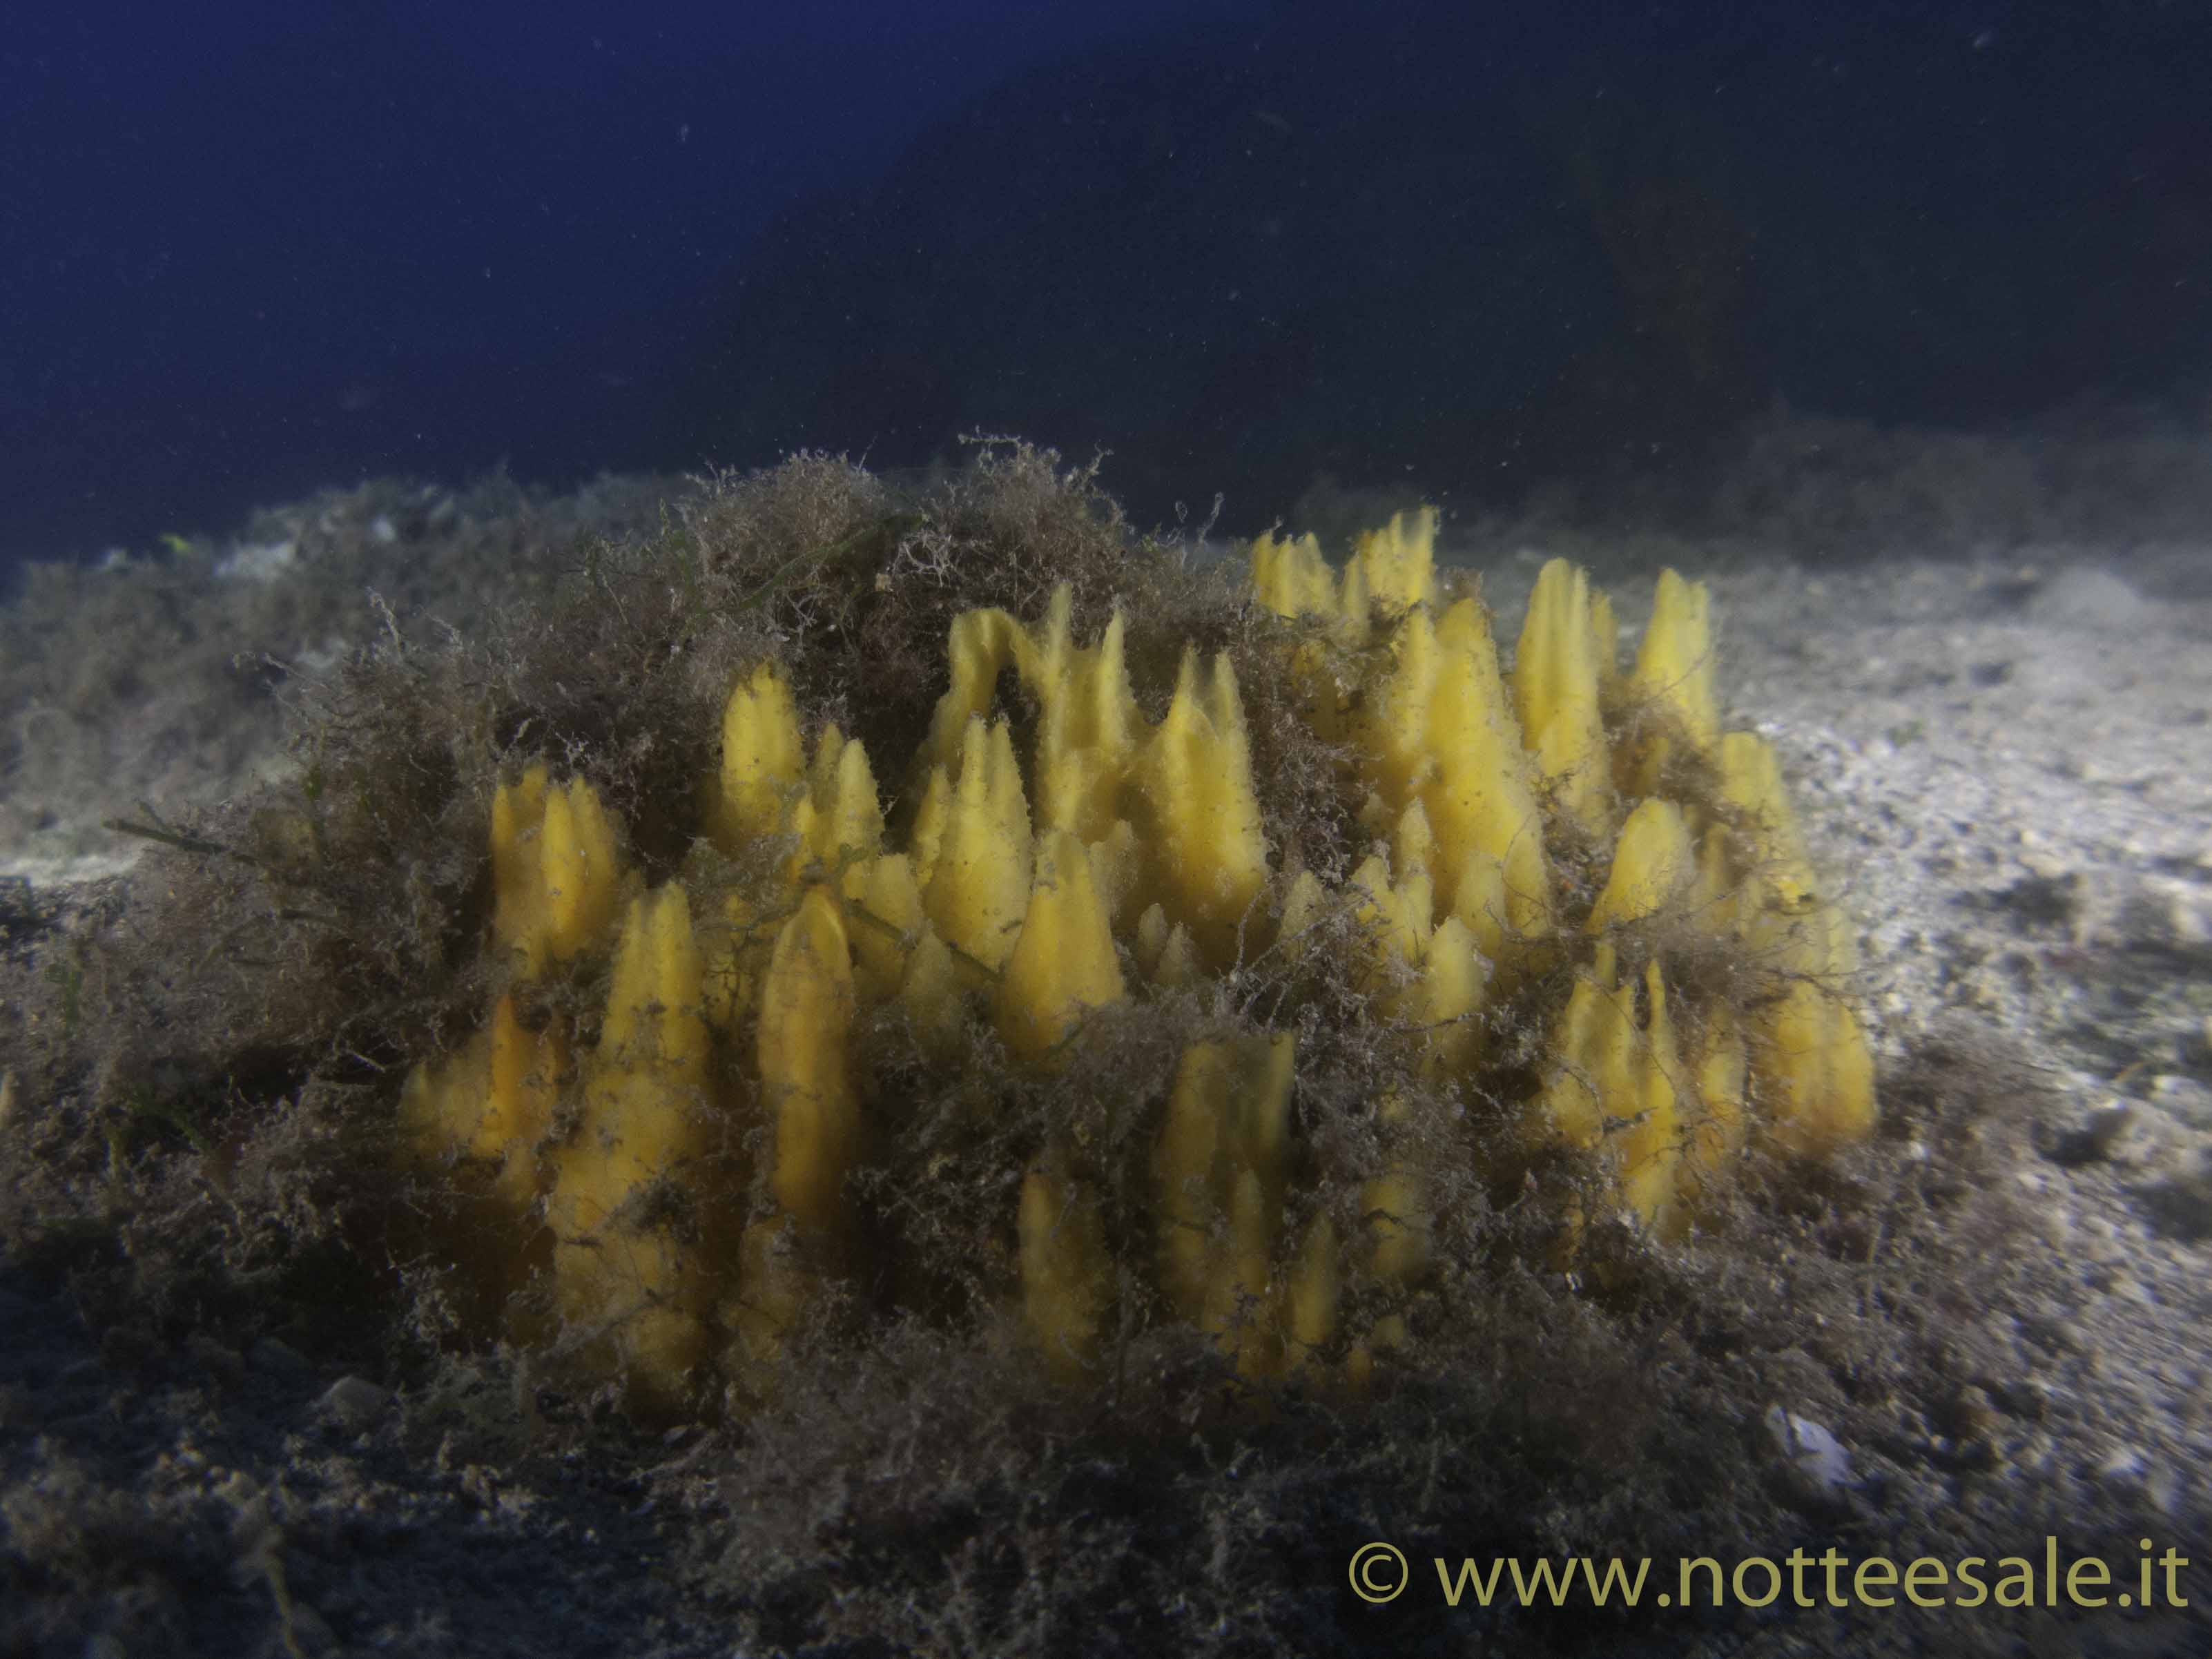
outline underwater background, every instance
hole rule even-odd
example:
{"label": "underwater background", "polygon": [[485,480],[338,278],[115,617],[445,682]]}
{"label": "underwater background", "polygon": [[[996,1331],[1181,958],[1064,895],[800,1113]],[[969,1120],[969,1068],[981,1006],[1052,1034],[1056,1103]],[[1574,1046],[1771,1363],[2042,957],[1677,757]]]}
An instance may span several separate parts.
{"label": "underwater background", "polygon": [[1110,449],[1105,478],[1142,524],[1221,507],[1224,531],[1262,529],[1323,473],[1349,489],[1394,483],[1461,507],[1612,492],[1645,515],[1703,512],[1749,427],[1790,416],[1951,428],[2160,419],[2201,428],[2212,386],[2211,20],[2199,5],[2156,3],[1343,6],[1315,0],[1019,5],[987,0],[787,7],[236,3],[191,12],[96,0],[15,9],[0,49],[0,561],[82,556],[233,527],[252,507],[379,475],[461,483],[491,468],[561,488],[604,470],[676,473],[825,447],[893,469],[947,457],[963,432],[1014,433],[1079,457]]}
{"label": "underwater background", "polygon": [[[0,26],[0,1655],[1005,1656],[1362,1654],[2202,1659],[2212,1636],[2212,9],[2195,0],[1537,4],[817,0],[803,6],[237,0],[204,9],[20,3]],[[1777,1565],[1836,1553],[1875,1572],[1808,1601]],[[1883,1563],[1936,1570],[1944,1597],[1881,1600]],[[1583,1589],[1522,1595],[1524,1570],[1581,1563]]]}

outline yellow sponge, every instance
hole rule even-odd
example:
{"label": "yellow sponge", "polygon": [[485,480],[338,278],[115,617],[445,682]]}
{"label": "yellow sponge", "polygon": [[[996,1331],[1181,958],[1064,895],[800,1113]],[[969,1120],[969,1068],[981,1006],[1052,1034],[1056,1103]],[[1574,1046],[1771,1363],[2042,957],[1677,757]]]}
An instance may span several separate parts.
{"label": "yellow sponge", "polygon": [[1248,737],[1235,672],[1225,657],[1217,657],[1202,689],[1195,651],[1183,655],[1176,690],[1166,714],[1137,763],[1147,812],[1143,841],[1147,884],[1174,917],[1189,928],[1202,960],[1217,968],[1226,964],[1236,953],[1238,932],[1266,879],[1267,848],[1255,787]]}
{"label": "yellow sponge", "polygon": [[1068,1379],[1083,1376],[1095,1363],[1103,1321],[1111,1297],[1112,1261],[1094,1194],[1066,1171],[1064,1149],[1055,1145],[1042,1160],[1023,1176],[1018,1200],[1019,1257],[1024,1322],[1033,1342],[1054,1372]]}
{"label": "yellow sponge", "polygon": [[[1678,752],[1711,758],[1721,737],[1713,670],[1710,598],[1703,585],[1688,583],[1670,569],[1659,578],[1652,620],[1644,635],[1627,686],[1627,695],[1646,720],[1646,731],[1623,748],[1622,788],[1627,794],[1648,796],[1660,789],[1667,765]],[[1608,641],[1612,635],[1609,623],[1599,630]]]}
{"label": "yellow sponge", "polygon": [[599,947],[614,918],[622,880],[615,825],[591,787],[579,778],[552,788],[546,767],[534,764],[517,782],[501,786],[492,807],[491,852],[497,901],[493,926],[495,942],[515,955],[520,975],[529,979]]}
{"label": "yellow sponge", "polygon": [[1073,834],[1061,829],[1050,833],[1037,867],[1035,889],[997,988],[999,1028],[1017,1059],[1036,1066],[1052,1062],[1061,1042],[1087,1010],[1121,1001],[1125,988],[1106,905],[1094,878],[1091,857]]}
{"label": "yellow sponge", "polygon": [[956,786],[944,788],[942,770],[933,775],[916,830],[915,851],[927,915],[947,942],[981,968],[995,971],[1011,953],[1030,901],[1032,881],[1032,842],[1030,817],[1008,724],[1002,720],[986,727],[981,715],[969,718],[958,757]]}
{"label": "yellow sponge", "polygon": [[835,1232],[845,1219],[843,1183],[859,1152],[860,1128],[858,1093],[848,1046],[856,1003],[847,934],[840,909],[825,887],[810,888],[780,935],[763,988],[757,1039],[763,1104],[775,1130],[772,1191],[780,1207],[811,1232]]}
{"label": "yellow sponge", "polygon": [[663,1183],[682,1178],[711,1146],[714,1114],[699,957],[684,890],[671,885],[632,901],[617,949],[600,1039],[583,1074],[581,1119],[568,1141],[555,1151],[549,1219],[556,1237],[555,1275],[563,1315],[586,1328],[607,1331],[631,1383],[649,1398],[670,1397],[705,1351],[711,1271],[651,1201]]}
{"label": "yellow sponge", "polygon": [[[1000,1235],[975,1260],[869,1273],[876,1286],[996,1273],[1047,1366],[1073,1378],[1099,1364],[1106,1332],[1164,1317],[1196,1327],[1252,1378],[1296,1370],[1361,1384],[1412,1338],[1468,1176],[1513,1195],[1537,1166],[1574,1168],[1568,1249],[1604,1216],[1668,1240],[1688,1235],[1754,1135],[1789,1155],[1820,1155],[1865,1137],[1875,1122],[1872,1055],[1850,995],[1850,928],[1820,889],[1771,747],[1719,722],[1707,593],[1668,571],[1632,670],[1618,670],[1611,604],[1564,560],[1541,571],[1508,675],[1480,599],[1438,582],[1430,511],[1366,535],[1340,575],[1310,538],[1252,545],[1249,672],[1270,673],[1336,762],[1341,863],[1286,866],[1232,659],[1152,639],[1144,661],[1179,661],[1171,684],[1133,687],[1130,622],[1119,610],[1085,642],[1065,587],[1030,621],[991,608],[960,613],[948,629],[945,689],[915,755],[892,757],[910,791],[889,814],[863,742],[830,724],[809,752],[789,678],[771,661],[749,667],[730,689],[694,856],[650,892],[621,865],[619,830],[589,785],[532,767],[494,800],[490,842],[496,989],[483,1030],[407,1080],[399,1123],[416,1160],[455,1157],[478,1171],[516,1237],[503,1284],[526,1280],[532,1206],[556,1241],[544,1271],[586,1364],[670,1409],[716,1381],[758,1398],[827,1285],[870,1269],[865,1186],[901,1182],[891,1205],[927,1206],[948,1160],[989,1160]],[[1323,1159],[1301,1130],[1300,1005],[1362,1021],[1372,1082]],[[967,1091],[969,1139],[899,1153],[905,1090]],[[563,970],[570,994],[605,969],[599,1021],[523,1020],[511,988]],[[1072,1108],[1014,1132],[993,1118],[1015,1085],[1047,1102],[1133,1091],[1111,1135]],[[1170,1069],[1073,1069],[1096,1035],[1178,1030]],[[1748,994],[1675,969],[1689,947],[1738,952]],[[1128,1145],[1150,1168],[1136,1192],[1115,1172]],[[1009,670],[1024,701],[1000,706]]]}
{"label": "yellow sponge", "polygon": [[1179,1315],[1224,1338],[1248,1372],[1273,1370],[1281,1352],[1283,1311],[1269,1301],[1285,1194],[1288,1112],[1294,1075],[1295,1039],[1283,1036],[1194,1045],[1184,1054],[1169,1101],[1155,1164],[1160,1188],[1161,1273],[1169,1304]]}
{"label": "yellow sponge", "polygon": [[1612,640],[1599,638],[1587,574],[1556,558],[1540,570],[1520,637],[1514,680],[1516,705],[1525,741],[1543,780],[1554,790],[1565,815],[1584,831],[1596,836],[1606,832],[1613,809],[1609,757],[1601,711],[1601,667],[1612,665]]}
{"label": "yellow sponge", "polygon": [[731,692],[724,714],[720,775],[708,825],[729,851],[752,838],[781,832],[804,778],[804,757],[797,712],[787,682],[770,665],[763,664]]}

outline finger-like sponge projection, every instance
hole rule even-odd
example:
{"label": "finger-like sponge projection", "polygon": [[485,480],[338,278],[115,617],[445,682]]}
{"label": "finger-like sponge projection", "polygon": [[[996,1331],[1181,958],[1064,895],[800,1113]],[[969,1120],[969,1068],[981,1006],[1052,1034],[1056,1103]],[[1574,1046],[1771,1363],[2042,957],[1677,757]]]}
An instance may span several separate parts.
{"label": "finger-like sponge projection", "polygon": [[[413,1167],[439,1171],[471,1219],[449,1240],[497,1288],[509,1336],[550,1346],[647,1409],[770,1395],[801,1326],[836,1307],[929,1315],[975,1286],[1057,1376],[1081,1379],[1134,1329],[1181,1322],[1208,1335],[1243,1375],[1357,1389],[1420,1328],[1428,1283],[1469,1190],[1559,1194],[1549,1249],[1571,1261],[1601,1225],[1668,1245],[1692,1232],[1748,1148],[1818,1156],[1866,1137],[1875,1120],[1872,1060],[1849,993],[1852,929],[1820,889],[1769,745],[1720,726],[1706,591],[1668,572],[1633,665],[1620,668],[1610,604],[1563,560],[1541,570],[1507,672],[1472,584],[1439,581],[1426,512],[1367,535],[1340,572],[1309,538],[1253,544],[1244,614],[1272,677],[1268,708],[1326,749],[1346,856],[1317,858],[1271,820],[1236,666],[1194,641],[1135,670],[1123,613],[1079,639],[1066,586],[1030,617],[986,607],[952,618],[940,696],[917,753],[880,756],[808,714],[784,665],[766,658],[737,676],[723,710],[719,767],[684,804],[693,854],[654,885],[625,860],[626,830],[589,782],[533,765],[501,788],[490,812],[492,1000],[478,1033],[408,1079],[398,1119]],[[957,1173],[999,1206],[991,1243],[971,1261],[933,1261],[886,1242]],[[1307,1058],[1359,1040],[1362,1091],[1323,1109]],[[1173,1044],[1160,1065],[1128,1062],[1143,1039]]]}

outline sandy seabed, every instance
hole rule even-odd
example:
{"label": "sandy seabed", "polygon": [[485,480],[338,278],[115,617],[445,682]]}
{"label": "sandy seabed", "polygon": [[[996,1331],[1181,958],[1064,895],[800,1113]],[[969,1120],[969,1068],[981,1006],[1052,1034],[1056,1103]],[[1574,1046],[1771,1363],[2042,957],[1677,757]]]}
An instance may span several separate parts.
{"label": "sandy seabed", "polygon": [[[1778,744],[1815,857],[1861,924],[1868,1009],[1881,1063],[1893,1192],[1957,1216],[1975,1272],[1946,1279],[1942,1252],[1890,1251],[1876,1200],[1856,1236],[1858,1310],[1896,1349],[1863,1366],[1809,1328],[1747,1338],[1737,1395],[1686,1383],[1680,1412],[1702,1434],[1720,1414],[1779,1532],[1770,1553],[1840,1547],[1855,1560],[2066,1540],[2115,1550],[2116,1586],[2130,1585],[2136,1538],[2179,1552],[2185,1607],[1833,1607],[1557,1615],[1443,1605],[1425,1565],[1501,1542],[1453,1530],[1492,1449],[1455,1443],[1449,1396],[1410,1388],[1385,1430],[1309,1415],[1246,1432],[1132,1419],[1055,1424],[863,1375],[774,1428],[643,1435],[603,1414],[536,1424],[514,1369],[387,1376],[343,1340],[316,1352],[228,1317],[155,1340],[87,1286],[98,1275],[50,1231],[0,1257],[0,1654],[568,1654],[1212,1652],[2184,1655],[2212,1644],[2212,520],[2204,538],[1918,551],[1907,542],[1817,562],[1753,532],[1701,542],[1445,531],[1445,556],[1481,562],[1488,602],[1515,619],[1542,558],[1560,551],[1590,565],[1633,631],[1661,562],[1714,586],[1724,712]],[[91,574],[27,594],[10,623],[19,653],[59,605],[109,606],[138,634],[125,660],[17,661],[0,820],[0,929],[12,973],[47,982],[75,931],[95,925],[139,848],[99,823],[223,797],[281,772],[282,706],[266,684],[300,678],[380,623],[364,596],[468,626],[496,571],[551,568],[580,533],[644,524],[650,489],[607,484],[586,498],[365,489],[277,512],[195,562]],[[1529,1556],[1572,1544],[1604,1498],[1565,1475],[1486,1500],[1524,1506]],[[1403,1545],[1415,1582],[1384,1607],[1349,1592],[1352,1553],[1375,1540]],[[900,1363],[925,1369],[951,1357],[922,1343]],[[841,1462],[822,1450],[872,1413]],[[23,1031],[0,1017],[0,1061]]]}

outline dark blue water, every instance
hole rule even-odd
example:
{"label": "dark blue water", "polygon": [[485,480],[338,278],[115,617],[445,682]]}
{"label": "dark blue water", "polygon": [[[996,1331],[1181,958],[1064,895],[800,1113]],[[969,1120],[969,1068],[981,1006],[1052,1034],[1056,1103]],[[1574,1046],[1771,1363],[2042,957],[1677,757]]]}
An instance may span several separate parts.
{"label": "dark blue water", "polygon": [[459,479],[492,465],[557,484],[605,469],[680,470],[828,445],[890,465],[928,461],[978,428],[1114,455],[1106,476],[1146,516],[1225,492],[1228,524],[1264,523],[1318,472],[1506,501],[1538,483],[1693,471],[1726,434],[1777,406],[1887,421],[1988,427],[2091,399],[2154,405],[2202,422],[2212,380],[2212,27],[2196,3],[1475,5],[1116,0],[1110,7],[970,0],[606,7],[425,3],[26,4],[0,33],[0,561],[144,545],[163,530],[225,530],[251,505],[377,473]]}

